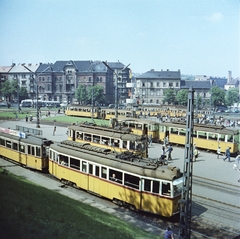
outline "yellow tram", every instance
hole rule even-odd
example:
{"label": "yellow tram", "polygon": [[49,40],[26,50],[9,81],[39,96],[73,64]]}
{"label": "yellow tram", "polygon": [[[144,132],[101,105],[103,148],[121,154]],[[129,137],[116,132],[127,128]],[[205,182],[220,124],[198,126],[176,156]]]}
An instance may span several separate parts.
{"label": "yellow tram", "polygon": [[81,124],[77,126],[68,126],[68,139],[73,141],[85,143],[91,143],[91,145],[96,146],[102,147],[117,152],[124,152],[126,151],[143,156],[143,157],[147,157],[148,155],[147,137],[143,135],[137,135],[133,134],[128,131],[121,130],[98,126],[93,126],[85,124]]}
{"label": "yellow tram", "polygon": [[34,169],[42,171],[48,171],[48,153],[47,155],[49,145],[53,143],[51,140],[47,140],[46,138],[42,138],[38,136],[30,135],[9,129],[0,128],[0,156],[6,159],[9,159],[23,166]]}
{"label": "yellow tram", "polygon": [[111,200],[118,205],[128,207],[133,210],[139,210],[161,215],[165,217],[170,217],[179,212],[179,206],[183,182],[182,175],[179,168],[163,165],[159,165],[151,159],[141,158],[135,155],[128,157],[114,154],[110,150],[70,141],[64,141],[60,143],[51,145],[50,149],[49,172],[54,176],[63,182],[88,191]]}
{"label": "yellow tram", "polygon": [[[221,152],[225,153],[227,147],[231,147],[230,151],[232,155],[238,153],[239,137],[239,130],[228,129],[224,127],[222,127],[211,125],[196,125],[195,123],[193,130],[193,140],[197,147],[201,149],[212,151],[216,152],[219,146],[221,148]],[[167,135],[170,143],[181,145],[185,145],[186,135],[186,125],[178,123],[160,123],[159,140],[162,141]]]}
{"label": "yellow tram", "polygon": [[134,134],[139,135],[147,135],[149,138],[151,135],[153,142],[159,142],[159,123],[151,120],[145,119],[138,119],[130,118],[126,118],[124,119],[119,119],[118,122],[119,125],[124,128],[129,128]]}
{"label": "yellow tram", "polygon": [[91,117],[95,118],[99,118],[104,117],[101,114],[101,109],[98,107],[91,108],[93,107],[89,106],[77,105],[72,104],[74,105],[69,105],[66,107],[65,114],[69,116],[73,116],[82,117],[91,118]]}

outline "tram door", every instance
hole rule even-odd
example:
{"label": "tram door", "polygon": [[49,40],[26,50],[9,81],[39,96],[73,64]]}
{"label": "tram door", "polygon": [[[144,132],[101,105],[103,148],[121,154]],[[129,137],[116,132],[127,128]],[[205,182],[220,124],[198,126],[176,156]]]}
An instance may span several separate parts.
{"label": "tram door", "polygon": [[89,187],[88,190],[97,194],[101,193],[100,192],[100,188],[99,171],[99,166],[94,165],[90,164],[89,165],[89,184],[88,182]]}

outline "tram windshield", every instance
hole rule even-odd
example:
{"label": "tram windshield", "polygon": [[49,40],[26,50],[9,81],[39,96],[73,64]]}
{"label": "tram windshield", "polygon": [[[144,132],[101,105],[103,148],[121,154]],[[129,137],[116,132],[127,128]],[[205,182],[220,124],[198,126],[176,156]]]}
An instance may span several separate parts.
{"label": "tram windshield", "polygon": [[179,178],[173,181],[173,188],[174,196],[177,196],[181,194],[182,192],[183,182],[183,178]]}

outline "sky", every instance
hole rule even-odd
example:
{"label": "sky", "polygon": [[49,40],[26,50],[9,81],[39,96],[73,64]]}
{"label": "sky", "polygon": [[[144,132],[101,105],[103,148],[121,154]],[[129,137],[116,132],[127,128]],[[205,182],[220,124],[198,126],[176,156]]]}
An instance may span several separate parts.
{"label": "sky", "polygon": [[152,69],[156,71],[165,70],[175,71],[180,70],[182,74],[202,75],[224,77],[228,77],[228,71],[232,71],[232,78],[240,77],[240,0],[0,0],[0,66],[8,66],[14,63],[53,63],[59,60],[96,60],[112,62],[120,61],[131,68],[134,73],[144,73]]}

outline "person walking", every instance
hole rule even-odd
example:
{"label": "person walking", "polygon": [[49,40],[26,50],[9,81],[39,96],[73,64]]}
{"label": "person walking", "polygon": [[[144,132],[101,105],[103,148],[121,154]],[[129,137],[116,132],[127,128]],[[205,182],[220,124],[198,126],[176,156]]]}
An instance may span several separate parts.
{"label": "person walking", "polygon": [[170,144],[165,153],[169,152],[168,153],[167,161],[168,160],[172,160],[172,158],[171,154],[173,150],[172,144]]}
{"label": "person walking", "polygon": [[197,162],[196,161],[196,160],[198,157],[199,153],[197,148],[195,145],[193,153],[193,161]]}
{"label": "person walking", "polygon": [[56,130],[56,125],[54,125],[53,134],[54,137]]}
{"label": "person walking", "polygon": [[160,160],[164,160],[165,158],[165,146],[163,144],[160,157]]}
{"label": "person walking", "polygon": [[149,145],[152,146],[152,134],[150,134],[149,139]]}
{"label": "person walking", "polygon": [[226,150],[225,154],[225,158],[223,160],[224,162],[227,158],[229,163],[230,161],[230,151],[231,147],[228,147]]}
{"label": "person walking", "polygon": [[240,163],[240,155],[237,155],[236,160],[235,158],[235,162],[233,166],[233,169],[235,169],[239,171],[240,171],[239,165]]}
{"label": "person walking", "polygon": [[217,150],[217,157],[219,160],[219,155],[221,155],[221,147],[219,146]]}
{"label": "person walking", "polygon": [[171,226],[168,226],[168,227],[164,234],[164,239],[174,239],[174,236]]}

